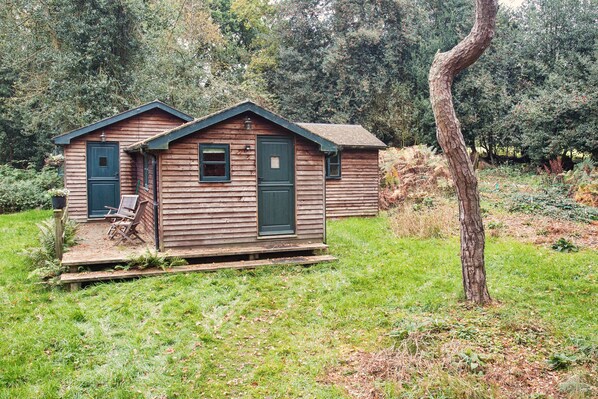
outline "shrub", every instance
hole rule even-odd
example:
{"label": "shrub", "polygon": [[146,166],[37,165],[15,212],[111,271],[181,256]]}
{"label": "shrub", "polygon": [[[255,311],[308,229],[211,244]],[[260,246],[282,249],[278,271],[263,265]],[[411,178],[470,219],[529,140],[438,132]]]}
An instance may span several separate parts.
{"label": "shrub", "polygon": [[551,355],[547,362],[548,362],[549,366],[551,370],[563,370],[568,368],[575,362],[575,358],[572,357],[566,354],[560,353],[555,354]]}
{"label": "shrub", "polygon": [[598,207],[598,182],[593,184],[583,184],[578,187],[575,193],[574,198],[576,202],[589,206]]}
{"label": "shrub", "polygon": [[[65,271],[61,263],[56,257],[55,246],[54,223],[54,219],[48,219],[38,224],[39,232],[39,243],[37,247],[28,248],[25,254],[29,259],[32,270],[29,276],[30,278],[39,279],[52,285],[56,284],[60,275]],[[64,232],[64,248],[68,248],[76,243],[76,237],[77,223],[68,218],[65,223]]]}
{"label": "shrub", "polygon": [[7,165],[0,165],[0,213],[4,213],[17,212],[30,209],[41,208],[50,209],[50,197],[47,192],[48,190],[61,187],[62,181],[55,169],[47,167],[39,171],[31,167],[24,169],[17,169]]}
{"label": "shrub", "polygon": [[561,238],[555,242],[552,246],[552,250],[553,249],[559,252],[576,252],[580,249],[577,246],[570,241],[564,238]]}
{"label": "shrub", "polygon": [[525,213],[537,213],[555,218],[588,223],[598,219],[598,209],[580,204],[567,197],[567,187],[563,185],[551,185],[542,192],[538,193],[516,193],[511,196],[510,202],[508,210],[512,212],[517,211]]}
{"label": "shrub", "polygon": [[452,182],[446,162],[443,156],[436,154],[434,150],[425,146],[414,146],[401,149],[390,148],[380,153],[381,175],[381,208],[387,209],[409,200],[420,200],[435,195],[443,195],[452,191]]}

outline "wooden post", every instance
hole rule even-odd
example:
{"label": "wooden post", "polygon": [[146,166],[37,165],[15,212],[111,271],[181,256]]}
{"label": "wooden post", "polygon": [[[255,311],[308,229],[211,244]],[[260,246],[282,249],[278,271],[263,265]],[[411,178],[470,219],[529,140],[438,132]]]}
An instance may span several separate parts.
{"label": "wooden post", "polygon": [[61,261],[63,256],[63,251],[64,229],[63,218],[64,210],[59,209],[53,211],[54,219],[55,244],[55,250],[56,258]]}

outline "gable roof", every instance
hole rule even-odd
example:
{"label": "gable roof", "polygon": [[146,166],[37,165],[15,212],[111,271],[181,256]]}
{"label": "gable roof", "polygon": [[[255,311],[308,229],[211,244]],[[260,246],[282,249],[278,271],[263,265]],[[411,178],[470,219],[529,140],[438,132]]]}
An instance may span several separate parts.
{"label": "gable roof", "polygon": [[168,113],[185,121],[193,121],[192,117],[174,108],[167,105],[160,101],[156,100],[123,112],[75,130],[53,137],[54,143],[58,145],[68,145],[72,139],[79,137],[86,134],[127,119],[151,110],[159,109]]}
{"label": "gable roof", "polygon": [[296,123],[300,126],[336,144],[337,146],[345,148],[364,148],[379,149],[386,148],[386,145],[374,135],[360,125],[334,124],[310,123]]}
{"label": "gable roof", "polygon": [[192,121],[133,144],[125,149],[128,151],[133,151],[142,148],[150,150],[165,150],[169,148],[169,144],[174,141],[223,121],[247,112],[253,113],[319,145],[322,152],[337,152],[337,146],[330,140],[283,118],[265,109],[250,101],[245,101],[231,107]]}

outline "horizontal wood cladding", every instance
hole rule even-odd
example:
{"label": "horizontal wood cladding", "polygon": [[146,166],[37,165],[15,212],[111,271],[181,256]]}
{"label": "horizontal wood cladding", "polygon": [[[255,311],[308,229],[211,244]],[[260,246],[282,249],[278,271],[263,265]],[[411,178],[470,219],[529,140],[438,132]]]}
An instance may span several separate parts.
{"label": "horizontal wood cladding", "polygon": [[333,218],[355,216],[372,216],[377,215],[379,208],[379,181],[378,150],[346,149],[341,152],[341,179],[326,179],[326,216]]}
{"label": "horizontal wood cladding", "polygon": [[[244,116],[239,116],[169,144],[170,148],[160,154],[160,172],[161,236],[165,249],[201,246],[236,245],[275,242],[322,242],[324,237],[324,156],[316,145],[283,129],[257,116],[252,116],[253,128],[249,131],[245,129]],[[256,148],[258,135],[274,135],[295,137],[296,236],[282,239],[270,238],[266,239],[258,238]],[[230,144],[230,182],[199,182],[198,147],[199,143]]]}
{"label": "horizontal wood cladding", "polygon": [[[88,215],[87,206],[87,195],[86,148],[87,142],[101,142],[100,134],[104,131],[107,142],[118,142],[120,155],[120,194],[134,194],[138,177],[134,158],[122,150],[128,146],[136,142],[180,125],[185,122],[159,109],[155,109],[114,124],[100,130],[73,139],[70,144],[64,146],[65,164],[65,172],[64,176],[66,188],[70,190],[68,211],[70,217],[76,220],[86,220]],[[148,206],[146,212],[152,212],[152,207]]]}

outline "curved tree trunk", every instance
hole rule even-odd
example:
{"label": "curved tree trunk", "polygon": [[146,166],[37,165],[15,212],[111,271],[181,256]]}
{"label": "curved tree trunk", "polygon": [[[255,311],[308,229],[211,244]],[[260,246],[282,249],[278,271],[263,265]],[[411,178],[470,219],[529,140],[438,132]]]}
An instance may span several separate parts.
{"label": "curved tree trunk", "polygon": [[464,291],[467,300],[480,304],[489,303],[491,299],[486,284],[486,277],[484,261],[485,234],[481,215],[478,183],[454,109],[451,90],[454,77],[477,60],[490,44],[495,31],[497,8],[497,0],[476,0],[475,23],[469,35],[449,51],[436,54],[429,73],[430,96],[437,127],[437,138],[447,158],[450,171],[455,184],[458,198],[461,229],[461,256]]}

